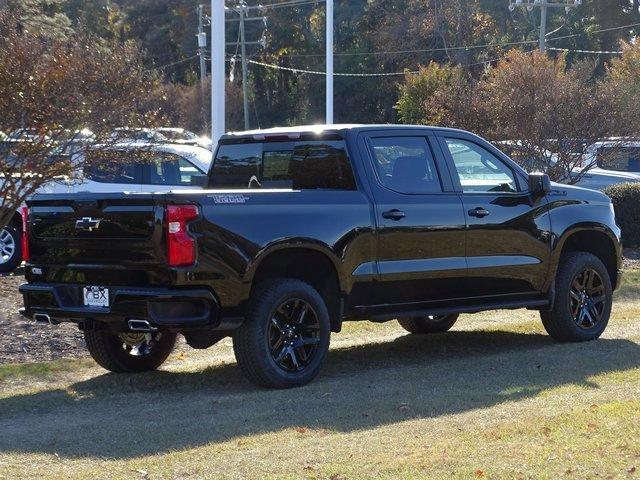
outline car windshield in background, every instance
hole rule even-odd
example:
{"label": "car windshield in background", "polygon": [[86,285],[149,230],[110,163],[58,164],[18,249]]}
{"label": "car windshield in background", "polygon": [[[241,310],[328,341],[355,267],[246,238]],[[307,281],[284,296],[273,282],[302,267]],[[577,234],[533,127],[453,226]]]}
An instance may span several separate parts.
{"label": "car windshield in background", "polygon": [[164,185],[187,186],[194,185],[193,178],[203,176],[204,172],[185,159],[173,153],[144,149],[123,150],[105,149],[91,152],[84,170],[85,176],[90,180],[102,183],[118,183],[133,184],[144,183],[154,185]]}
{"label": "car windshield in background", "polygon": [[87,179],[97,182],[102,183],[137,184],[142,183],[142,165],[146,160],[146,155],[150,152],[136,152],[112,150],[98,150],[90,153],[87,159],[87,164],[84,168],[84,174]]}
{"label": "car windshield in background", "polygon": [[344,142],[340,141],[302,141],[295,142],[253,143],[222,145],[219,149],[211,174],[211,187],[226,189],[272,188],[301,189],[324,189],[351,190],[355,189],[355,181]]}
{"label": "car windshield in background", "polygon": [[598,149],[597,158],[597,166],[603,169],[621,172],[640,172],[640,147],[602,147]]}

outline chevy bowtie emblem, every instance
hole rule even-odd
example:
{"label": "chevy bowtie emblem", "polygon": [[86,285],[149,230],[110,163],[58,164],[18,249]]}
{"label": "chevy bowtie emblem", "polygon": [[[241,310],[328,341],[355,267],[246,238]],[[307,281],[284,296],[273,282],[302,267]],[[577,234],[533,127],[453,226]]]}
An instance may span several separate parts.
{"label": "chevy bowtie emblem", "polygon": [[84,217],[80,220],[77,220],[75,224],[76,229],[90,232],[94,230],[99,228],[101,221],[100,219],[94,219],[90,217]]}

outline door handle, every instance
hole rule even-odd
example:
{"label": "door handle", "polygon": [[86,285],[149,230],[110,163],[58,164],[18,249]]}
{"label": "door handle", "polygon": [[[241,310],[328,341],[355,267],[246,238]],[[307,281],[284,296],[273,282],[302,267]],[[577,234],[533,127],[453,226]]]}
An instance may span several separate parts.
{"label": "door handle", "polygon": [[382,217],[386,219],[395,220],[393,221],[398,221],[404,218],[405,218],[406,214],[404,212],[397,209],[391,209],[393,210],[386,211],[382,213]]}
{"label": "door handle", "polygon": [[490,213],[489,211],[482,207],[477,207],[477,208],[469,210],[468,215],[472,217],[483,218],[491,214]]}

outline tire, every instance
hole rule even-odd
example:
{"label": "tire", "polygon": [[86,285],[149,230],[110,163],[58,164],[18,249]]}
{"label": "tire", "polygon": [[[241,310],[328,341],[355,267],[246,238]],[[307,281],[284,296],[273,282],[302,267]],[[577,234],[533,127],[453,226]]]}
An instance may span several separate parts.
{"label": "tire", "polygon": [[245,321],[233,334],[233,348],[239,366],[250,381],[261,387],[283,389],[305,385],[316,377],[326,358],[330,341],[330,322],[329,315],[325,302],[315,289],[302,281],[290,279],[271,279],[258,285],[250,300]]}
{"label": "tire", "polygon": [[1,230],[0,231],[0,272],[5,273],[13,271],[22,263],[22,255],[21,234],[18,229],[12,226],[8,226]]}
{"label": "tire", "polygon": [[[563,256],[557,272],[555,296],[553,310],[541,312],[541,318],[545,329],[550,336],[560,342],[579,342],[595,340],[603,333],[608,323],[612,307],[612,291],[611,282],[608,271],[600,259],[590,253],[580,252],[570,252]],[[584,296],[579,293],[583,284],[587,285]],[[589,275],[585,272],[591,272],[592,281],[582,275]],[[594,287],[588,288],[589,282]],[[581,313],[586,309],[588,314]]]}
{"label": "tire", "polygon": [[[105,331],[85,331],[84,336],[87,347],[94,360],[105,369],[117,373],[131,373],[155,370],[163,364],[174,348],[177,334],[170,332],[158,332],[151,334],[121,334]],[[148,344],[148,353],[136,355],[131,345],[135,344],[140,335],[148,342],[149,336],[153,335],[152,343]],[[132,348],[130,352],[127,348]]]}
{"label": "tire", "polygon": [[440,316],[432,316],[416,318],[402,318],[398,319],[399,324],[410,333],[414,334],[418,334],[441,333],[450,330],[456,322],[459,316],[457,313],[452,315]]}

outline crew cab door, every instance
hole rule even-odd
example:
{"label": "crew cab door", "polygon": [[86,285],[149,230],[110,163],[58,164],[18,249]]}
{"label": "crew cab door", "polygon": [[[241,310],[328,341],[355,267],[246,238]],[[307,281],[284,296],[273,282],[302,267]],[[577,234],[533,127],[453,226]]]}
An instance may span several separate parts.
{"label": "crew cab door", "polygon": [[392,133],[380,131],[367,133],[362,140],[362,148],[366,149],[367,173],[375,202],[378,280],[375,290],[375,298],[380,307],[404,304],[409,310],[413,304],[464,296],[464,279],[466,275],[465,245],[465,220],[461,201],[454,189],[445,163],[434,137],[426,129],[394,129]]}
{"label": "crew cab door", "polygon": [[533,198],[527,190],[526,175],[517,168],[486,142],[482,142],[475,136],[452,132],[443,132],[438,135],[441,147],[447,158],[455,187],[460,192],[467,224],[466,245],[466,257],[469,270],[468,283],[472,296],[483,297],[540,292],[546,279],[550,252],[550,218],[546,208],[547,198]]}

